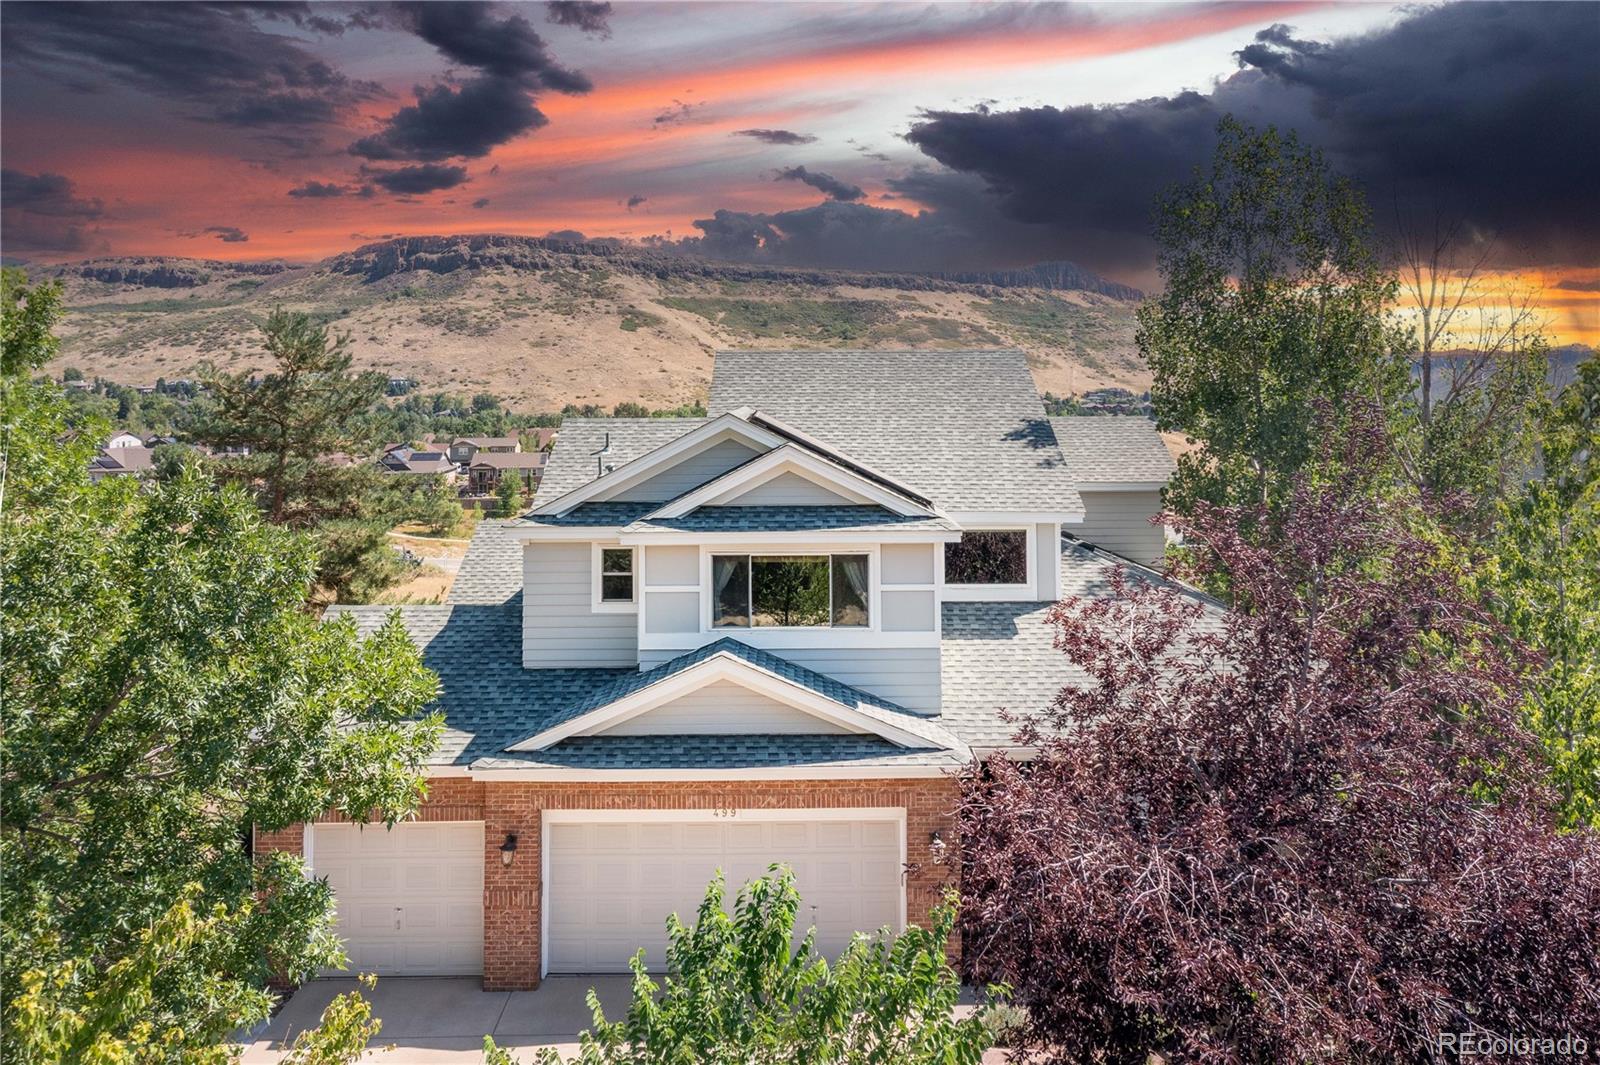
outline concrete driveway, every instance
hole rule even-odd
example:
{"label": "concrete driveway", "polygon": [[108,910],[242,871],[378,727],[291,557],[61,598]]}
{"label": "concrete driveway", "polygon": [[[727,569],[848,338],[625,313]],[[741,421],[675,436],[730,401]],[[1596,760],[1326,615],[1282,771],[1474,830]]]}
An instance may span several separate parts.
{"label": "concrete driveway", "polygon": [[[597,992],[610,1020],[622,1019],[630,999],[631,975],[607,975],[584,977],[547,977],[536,992],[484,992],[478,978],[380,978],[375,988],[364,993],[383,1026],[363,1061],[393,1065],[423,1065],[482,1062],[482,1036],[492,1034],[499,1045],[508,1049],[552,1046],[567,1052],[576,1052],[578,1033],[591,1025],[592,1017],[584,999],[592,986]],[[281,1060],[281,1047],[302,1030],[316,1026],[326,1005],[337,995],[360,988],[355,978],[315,980],[298,989],[275,1017],[245,1040],[242,1061],[248,1065],[265,1065]]]}

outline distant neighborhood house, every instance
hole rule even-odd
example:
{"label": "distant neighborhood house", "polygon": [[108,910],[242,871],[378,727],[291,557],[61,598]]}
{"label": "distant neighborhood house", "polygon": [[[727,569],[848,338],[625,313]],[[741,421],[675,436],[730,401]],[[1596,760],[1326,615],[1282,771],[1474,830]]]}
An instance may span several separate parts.
{"label": "distant neighborhood house", "polygon": [[547,452],[503,452],[480,450],[468,467],[467,493],[474,495],[491,495],[497,492],[504,477],[511,476],[519,479],[525,489],[535,489],[549,456]]}
{"label": "distant neighborhood house", "polygon": [[449,458],[458,464],[469,465],[480,452],[501,454],[520,453],[522,449],[520,436],[493,436],[461,437],[456,439],[449,445]]}

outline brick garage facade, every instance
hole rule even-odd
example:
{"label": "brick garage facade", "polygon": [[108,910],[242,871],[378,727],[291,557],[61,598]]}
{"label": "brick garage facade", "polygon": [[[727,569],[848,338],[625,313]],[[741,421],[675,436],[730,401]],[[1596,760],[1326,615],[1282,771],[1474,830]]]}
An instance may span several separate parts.
{"label": "brick garage facade", "polygon": [[[905,780],[600,783],[481,782],[455,778],[434,778],[418,821],[484,821],[484,986],[487,991],[537,988],[540,979],[541,813],[546,810],[708,810],[833,809],[898,807],[906,810],[906,921],[921,925],[954,881],[954,863],[935,864],[928,844],[934,831],[953,844],[955,784],[948,776]],[[303,825],[274,832],[258,832],[254,843],[258,852],[278,850],[304,854]],[[519,838],[515,862],[508,867],[501,861],[500,846],[509,833]],[[322,821],[342,820],[331,814]]]}

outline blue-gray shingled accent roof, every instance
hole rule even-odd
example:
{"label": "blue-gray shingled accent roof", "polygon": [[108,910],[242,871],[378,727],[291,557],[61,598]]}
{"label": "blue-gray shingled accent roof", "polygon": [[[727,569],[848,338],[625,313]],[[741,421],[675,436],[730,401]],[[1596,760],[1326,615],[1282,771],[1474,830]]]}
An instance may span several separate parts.
{"label": "blue-gray shingled accent roof", "polygon": [[1091,489],[1097,483],[1165,483],[1176,470],[1176,463],[1152,420],[1143,417],[1103,415],[1058,417],[1050,419],[1063,454],[1078,484]]}
{"label": "blue-gray shingled accent roof", "polygon": [[[857,708],[905,729],[940,737],[927,750],[907,749],[867,736],[570,737],[545,751],[508,753],[503,749],[623,690],[633,690],[658,671],[683,669],[715,651],[716,643],[644,673],[634,669],[525,670],[521,665],[521,601],[427,606],[336,606],[329,609],[329,619],[348,616],[367,635],[397,610],[427,665],[440,675],[442,690],[436,705],[446,716],[446,728],[434,763],[461,765],[529,764],[630,768],[751,768],[784,765],[944,764],[958,757],[961,747],[1009,747],[1018,726],[1001,718],[1002,709],[1021,716],[1044,710],[1065,685],[1089,683],[1053,644],[1049,602],[950,602],[943,604],[941,656],[942,708],[937,716],[916,715],[819,674],[804,670],[836,695],[857,699]],[[1090,546],[1065,538],[1061,550],[1061,589],[1063,596],[1102,596],[1110,593],[1112,573],[1121,560]],[[1166,584],[1206,605],[1202,626],[1217,628],[1224,618],[1223,607],[1144,568],[1123,564],[1131,578]],[[801,667],[739,643],[741,655],[758,664],[774,661],[792,672]]]}
{"label": "blue-gray shingled accent roof", "polygon": [[709,410],[713,417],[745,406],[770,415],[931,498],[946,511],[1067,511],[1082,506],[1022,352],[1014,350],[968,351],[723,351],[716,354]]}
{"label": "blue-gray shingled accent roof", "polygon": [[912,712],[894,703],[845,684],[835,679],[729,637],[723,637],[660,664],[648,670],[632,672],[599,689],[529,732],[527,738],[595,712],[618,701],[724,654],[733,656],[873,719],[924,739],[933,748],[960,749],[959,739],[924,716]]}
{"label": "blue-gray shingled accent roof", "polygon": [[638,673],[632,669],[575,669],[529,670],[522,668],[522,617],[519,603],[406,606],[333,606],[326,615],[329,620],[349,616],[363,635],[375,632],[392,612],[398,612],[427,666],[438,674],[442,690],[433,707],[444,713],[446,726],[432,763],[466,765],[481,757],[499,755],[505,746],[520,739],[617,678]]}
{"label": "blue-gray shingled accent roof", "polygon": [[658,531],[726,532],[854,531],[882,532],[895,531],[959,531],[959,526],[945,518],[927,515],[900,515],[877,505],[850,505],[846,506],[703,506],[681,517],[640,519],[625,526],[627,532]]}
{"label": "blue-gray shingled accent roof", "polygon": [[874,736],[818,736],[775,734],[737,735],[628,736],[571,737],[540,751],[512,752],[476,760],[473,769],[548,767],[598,769],[707,769],[726,770],[806,767],[812,769],[848,767],[889,769],[906,766],[960,766],[966,757],[953,751],[938,749],[908,749]]}

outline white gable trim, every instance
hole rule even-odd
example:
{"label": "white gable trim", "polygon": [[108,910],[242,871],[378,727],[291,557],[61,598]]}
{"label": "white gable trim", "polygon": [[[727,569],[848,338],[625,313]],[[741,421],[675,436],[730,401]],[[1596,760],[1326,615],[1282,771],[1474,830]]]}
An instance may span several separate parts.
{"label": "white gable trim", "polygon": [[763,455],[734,469],[679,497],[647,515],[644,520],[678,518],[704,506],[721,505],[785,473],[793,473],[838,495],[879,505],[897,514],[909,516],[933,516],[934,511],[798,444],[786,442]]}
{"label": "white gable trim", "polygon": [[785,443],[784,438],[773,432],[751,424],[733,414],[725,414],[579,487],[534,508],[534,514],[564,514],[582,503],[610,499],[617,493],[640,483],[676,462],[700,452],[727,438],[736,437],[760,450],[769,450]]}
{"label": "white gable trim", "polygon": [[617,724],[675,700],[717,681],[730,681],[786,705],[842,727],[864,730],[904,747],[927,747],[930,741],[789,680],[726,651],[721,652],[606,705],[552,727],[505,748],[509,751],[541,750],[573,735],[602,733],[606,726]]}

